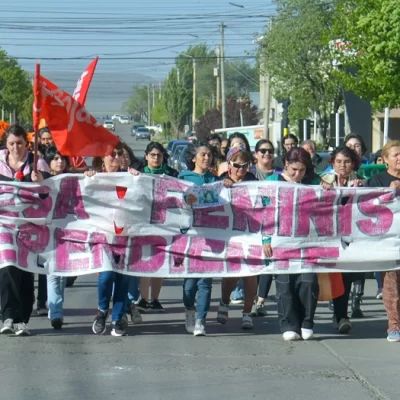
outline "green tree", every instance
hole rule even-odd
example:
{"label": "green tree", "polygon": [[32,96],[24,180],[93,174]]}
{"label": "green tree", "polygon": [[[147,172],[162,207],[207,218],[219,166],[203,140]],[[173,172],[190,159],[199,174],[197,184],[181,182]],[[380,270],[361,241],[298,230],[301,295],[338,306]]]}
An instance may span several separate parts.
{"label": "green tree", "polygon": [[251,66],[249,63],[244,60],[235,60],[231,61],[225,62],[225,85],[226,95],[229,97],[244,97],[248,96],[250,92],[259,91],[259,72],[255,66]]}
{"label": "green tree", "polygon": [[123,110],[129,114],[132,115],[135,121],[140,122],[143,114],[147,116],[148,112],[148,85],[135,85],[132,89],[132,94],[130,98],[123,104]]}
{"label": "green tree", "polygon": [[[396,107],[400,105],[400,9],[398,0],[358,0],[348,1],[340,0],[336,15],[335,28],[336,37],[342,39],[347,51],[339,51],[336,55],[342,62],[344,68],[341,73],[340,78],[344,81],[346,88],[352,90],[363,98],[371,101],[374,108],[382,108],[386,106]],[[354,73],[346,73],[347,66],[352,69]]]}
{"label": "green tree", "polygon": [[289,116],[292,120],[308,118],[315,110],[318,115],[324,137],[328,127],[330,113],[336,112],[341,104],[342,96],[340,83],[336,77],[330,49],[328,44],[334,16],[333,2],[328,3],[324,0],[276,0],[277,10],[277,15],[261,42],[262,48],[260,62],[263,70],[267,69],[271,77],[271,84],[272,92],[277,99],[290,99]]}

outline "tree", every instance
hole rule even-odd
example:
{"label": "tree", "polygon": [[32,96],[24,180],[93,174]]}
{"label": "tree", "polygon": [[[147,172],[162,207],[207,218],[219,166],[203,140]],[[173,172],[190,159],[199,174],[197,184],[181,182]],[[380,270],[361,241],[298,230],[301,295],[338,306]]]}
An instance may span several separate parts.
{"label": "tree", "polygon": [[[243,123],[244,126],[249,125],[256,125],[258,121],[257,112],[257,107],[251,104],[250,100],[246,98],[239,102],[236,97],[231,97],[226,100],[226,110],[227,128],[232,127],[237,127],[241,126],[241,118],[240,114],[242,113]],[[208,135],[215,129],[222,128],[222,119],[221,110],[217,108],[208,111],[200,118],[195,127],[196,135],[200,140],[205,140]]]}
{"label": "tree", "polygon": [[134,120],[139,122],[142,120],[142,116],[144,113],[147,117],[148,111],[148,85],[135,85],[132,89],[132,94],[130,98],[123,104],[123,110],[129,114],[132,115]]}
{"label": "tree", "polygon": [[170,72],[164,84],[164,90],[162,99],[166,114],[168,118],[169,122],[171,122],[173,128],[176,132],[179,139],[179,131],[182,129],[185,116],[188,115],[190,104],[188,98],[186,89],[181,82],[178,83],[177,71],[174,67]]}
{"label": "tree", "polygon": [[[392,107],[400,105],[400,10],[398,0],[354,0],[350,2],[341,0],[337,9],[335,25],[336,36],[341,39],[347,48],[347,50],[336,55],[342,61],[344,69],[340,76],[348,90],[352,90],[361,97],[372,102],[374,108]],[[354,70],[352,74],[346,73],[347,68]]]}
{"label": "tree", "polygon": [[249,63],[244,60],[235,60],[233,61],[225,62],[225,89],[228,97],[232,96],[235,97],[244,97],[248,96],[250,92],[259,90],[259,72],[256,67],[251,66]]}
{"label": "tree", "polygon": [[268,71],[271,78],[271,86],[274,96],[279,99],[290,99],[289,115],[292,120],[308,118],[316,110],[321,124],[322,132],[326,134],[330,114],[336,112],[341,103],[342,96],[340,83],[336,77],[330,49],[328,44],[334,16],[334,9],[331,2],[328,3],[324,0],[276,0],[277,8],[277,16],[261,42],[262,47],[260,63],[263,69]]}

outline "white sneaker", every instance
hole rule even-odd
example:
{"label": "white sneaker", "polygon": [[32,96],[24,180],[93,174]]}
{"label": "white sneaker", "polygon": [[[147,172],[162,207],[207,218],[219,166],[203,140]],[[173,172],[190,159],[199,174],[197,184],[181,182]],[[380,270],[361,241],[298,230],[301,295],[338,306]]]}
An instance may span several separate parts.
{"label": "white sneaker", "polygon": [[300,335],[296,332],[292,331],[287,331],[283,333],[283,340],[286,341],[295,341],[300,339]]}
{"label": "white sneaker", "polygon": [[18,336],[31,336],[31,332],[28,329],[25,323],[21,322],[14,325],[15,329],[15,334]]}
{"label": "white sneaker", "polygon": [[185,327],[187,332],[190,333],[194,333],[194,331],[196,323],[196,311],[194,308],[193,310],[185,309]]}
{"label": "white sneaker", "polygon": [[4,321],[1,330],[0,328],[0,333],[3,334],[14,334],[15,332],[14,327],[13,320],[9,318]]}
{"label": "white sneaker", "polygon": [[195,336],[206,336],[205,325],[204,321],[199,319],[197,320],[196,321],[195,326],[193,334]]}
{"label": "white sneaker", "polygon": [[304,341],[305,340],[309,340],[313,338],[313,335],[314,333],[312,329],[301,328],[301,335]]}

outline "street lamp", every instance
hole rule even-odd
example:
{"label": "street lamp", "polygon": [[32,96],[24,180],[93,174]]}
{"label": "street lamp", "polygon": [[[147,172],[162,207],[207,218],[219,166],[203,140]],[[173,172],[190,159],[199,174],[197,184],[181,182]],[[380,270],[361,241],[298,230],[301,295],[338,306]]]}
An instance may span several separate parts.
{"label": "street lamp", "polygon": [[193,65],[193,89],[192,110],[193,108],[192,115],[192,130],[193,130],[195,125],[196,119],[196,61],[195,57],[189,55],[184,53],[181,53],[179,54],[183,56],[192,59]]}

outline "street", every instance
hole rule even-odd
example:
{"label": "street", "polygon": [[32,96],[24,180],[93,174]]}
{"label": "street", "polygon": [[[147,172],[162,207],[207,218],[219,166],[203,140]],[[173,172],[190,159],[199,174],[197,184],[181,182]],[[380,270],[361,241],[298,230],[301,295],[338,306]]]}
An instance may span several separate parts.
{"label": "street", "polygon": [[149,142],[148,140],[136,140],[134,136],[131,135],[131,129],[132,125],[122,124],[115,122],[115,128],[116,128],[114,133],[121,138],[121,140],[128,144],[127,145],[131,147],[135,155],[139,157],[144,157],[144,151]]}
{"label": "street", "polygon": [[229,322],[223,326],[216,322],[216,310],[220,293],[219,281],[214,282],[211,308],[207,324],[207,337],[196,338],[185,332],[182,299],[182,282],[178,280],[165,280],[160,299],[167,313],[143,315],[143,324],[128,326],[128,337],[116,338],[109,335],[95,337],[91,328],[97,304],[96,275],[79,277],[74,286],[66,289],[65,324],[62,332],[55,332],[46,317],[32,317],[29,325],[34,337],[0,336],[1,373],[0,382],[4,397],[9,400],[92,399],[101,400],[116,396],[120,398],[139,398],[143,400],[206,399],[320,399],[329,400],[347,398],[356,400],[375,399],[398,399],[398,378],[400,371],[397,356],[398,344],[386,342],[386,318],[382,301],[375,299],[376,285],[375,280],[367,280],[365,297],[362,307],[366,317],[362,320],[353,320],[353,331],[351,335],[338,335],[333,328],[327,303],[320,303],[316,316],[315,341],[283,342],[277,322],[276,304],[271,298],[267,303],[269,316],[255,319],[254,331],[242,331],[240,306],[232,306]]}

